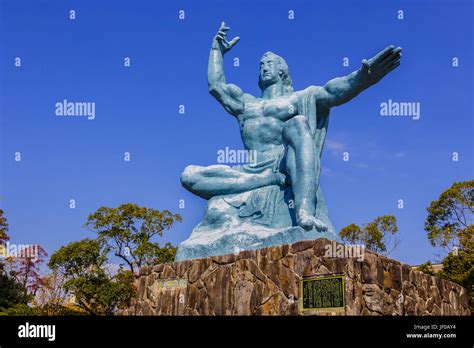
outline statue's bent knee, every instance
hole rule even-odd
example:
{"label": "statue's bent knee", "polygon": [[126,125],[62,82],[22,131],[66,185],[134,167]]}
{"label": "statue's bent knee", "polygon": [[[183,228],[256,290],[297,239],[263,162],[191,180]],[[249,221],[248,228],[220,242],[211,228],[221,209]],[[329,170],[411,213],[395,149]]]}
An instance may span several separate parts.
{"label": "statue's bent knee", "polygon": [[199,171],[199,166],[193,165],[188,165],[182,173],[180,177],[181,184],[186,188],[190,188],[195,184],[197,180],[196,179],[197,172]]}

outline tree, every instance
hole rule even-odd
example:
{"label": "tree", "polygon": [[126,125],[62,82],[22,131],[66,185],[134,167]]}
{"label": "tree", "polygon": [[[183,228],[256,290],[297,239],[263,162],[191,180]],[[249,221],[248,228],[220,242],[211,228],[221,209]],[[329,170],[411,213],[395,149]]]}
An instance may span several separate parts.
{"label": "tree", "polygon": [[438,273],[442,278],[447,279],[464,286],[472,293],[474,290],[474,254],[468,252],[462,251],[457,252],[459,253],[451,253],[446,256],[443,260],[443,268]]}
{"label": "tree", "polygon": [[64,287],[65,279],[64,275],[58,272],[53,272],[42,277],[42,285],[38,290],[32,303],[34,309],[35,308],[40,315],[54,316],[63,315],[76,315],[81,314],[84,312],[72,302],[71,299]]}
{"label": "tree", "polygon": [[177,248],[172,245],[168,242],[162,247],[157,251],[154,259],[152,263],[155,264],[159,264],[173,262],[175,258],[177,252]]}
{"label": "tree", "polygon": [[4,272],[0,272],[0,311],[10,308],[18,304],[27,304],[27,298],[24,297],[24,289],[22,286],[14,277],[10,276]]}
{"label": "tree", "polygon": [[157,236],[162,237],[164,230],[168,230],[176,222],[181,220],[180,214],[173,214],[167,210],[161,211],[150,208],[141,207],[135,204],[129,203],[123,204],[116,208],[102,207],[88,217],[85,226],[98,234],[98,240],[103,243],[118,257],[125,261],[134,275],[140,266],[151,265],[158,262],[172,262],[177,250],[168,243],[163,249],[158,242],[152,240]]}
{"label": "tree", "polygon": [[435,272],[429,267],[430,261],[422,265],[417,269],[429,274],[434,274],[438,277],[452,281],[465,287],[469,293],[472,313],[474,313],[474,227],[473,222],[474,210],[474,180],[460,182],[456,182],[448,189],[442,193],[437,200],[431,202],[430,206],[427,208],[428,214],[425,224],[428,239],[433,246],[439,246],[450,251],[442,262],[443,267],[441,271]]}
{"label": "tree", "polygon": [[114,276],[108,275],[105,269],[107,258],[108,249],[103,247],[98,240],[85,239],[80,241],[74,242],[62,247],[51,256],[48,266],[54,271],[63,275],[65,279],[64,288],[68,294],[73,295],[74,300],[83,311],[91,315],[111,315],[119,308],[124,308],[129,306],[132,299],[135,295],[135,289],[133,283],[134,278],[132,272],[121,270]]}
{"label": "tree", "polygon": [[437,272],[432,268],[431,260],[417,267],[418,270],[431,275],[457,283],[466,288],[470,299],[471,312],[474,314],[474,253],[463,250],[459,250],[461,251],[449,253],[442,261],[442,269]]}
{"label": "tree", "polygon": [[4,254],[5,243],[9,240],[8,231],[9,226],[6,217],[4,216],[4,212],[1,208],[0,211],[0,275],[4,270],[4,266],[5,268],[4,262],[1,261],[1,258]]}
{"label": "tree", "polygon": [[473,250],[474,239],[474,227],[473,223],[474,209],[474,180],[460,182],[456,182],[448,189],[441,194],[437,200],[431,202],[430,206],[427,208],[428,212],[428,216],[425,222],[425,230],[427,231],[429,240],[433,246],[440,246],[446,249],[451,250],[455,247],[463,249]]}
{"label": "tree", "polygon": [[360,243],[365,245],[366,249],[379,253],[387,255],[394,251],[398,247],[400,240],[395,235],[398,230],[395,216],[385,215],[387,216],[380,216],[374,219],[374,221],[359,226],[355,224],[351,224],[341,229],[339,233],[342,240],[347,243],[353,244]]}
{"label": "tree", "polygon": [[18,251],[18,255],[9,257],[9,261],[11,269],[11,273],[22,286],[23,288],[25,298],[32,298],[35,294],[42,284],[42,279],[40,275],[40,266],[45,261],[45,257],[48,256],[45,250],[39,245],[28,245]]}
{"label": "tree", "polygon": [[6,219],[4,215],[4,212],[1,208],[0,211],[0,245],[4,244],[5,242],[9,240],[8,231],[9,226]]}
{"label": "tree", "polygon": [[[27,305],[28,299],[25,295],[25,288],[19,283],[10,270],[7,270],[5,262],[0,262],[0,314],[7,315],[17,313],[20,307],[24,309]],[[2,256],[4,256],[4,250],[5,244],[9,239],[8,231],[9,227],[7,220],[2,209],[0,209],[0,248],[2,252]]]}

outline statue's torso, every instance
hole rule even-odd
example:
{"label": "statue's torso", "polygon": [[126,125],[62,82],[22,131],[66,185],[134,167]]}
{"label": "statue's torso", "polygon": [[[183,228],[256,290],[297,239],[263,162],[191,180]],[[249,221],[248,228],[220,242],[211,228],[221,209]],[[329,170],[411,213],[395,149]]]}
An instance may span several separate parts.
{"label": "statue's torso", "polygon": [[245,106],[243,114],[238,116],[242,138],[245,148],[249,150],[257,150],[259,159],[263,160],[267,157],[271,157],[280,152],[283,145],[282,133],[285,121],[298,114],[298,110],[297,106],[300,93],[296,92],[284,96],[271,99],[262,99],[247,95],[244,99]]}

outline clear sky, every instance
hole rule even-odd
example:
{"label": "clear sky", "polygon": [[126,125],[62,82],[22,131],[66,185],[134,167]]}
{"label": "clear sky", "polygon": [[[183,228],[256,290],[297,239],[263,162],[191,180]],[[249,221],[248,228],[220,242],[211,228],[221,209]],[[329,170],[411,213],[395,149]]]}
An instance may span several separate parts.
{"label": "clear sky", "polygon": [[[82,227],[88,215],[101,206],[115,206],[128,202],[182,214],[183,222],[167,232],[165,240],[176,244],[187,238],[203,215],[206,202],[181,188],[179,175],[187,164],[216,165],[218,149],[242,149],[238,125],[208,93],[206,75],[208,54],[212,38],[223,19],[231,28],[229,36],[239,35],[242,39],[225,58],[226,78],[248,92],[259,96],[257,82],[259,58],[269,50],[285,57],[296,89],[323,84],[331,78],[347,74],[359,68],[361,58],[369,58],[391,43],[403,47],[402,65],[383,80],[348,103],[332,110],[327,142],[322,161],[323,171],[321,184],[333,223],[337,230],[349,224],[369,222],[378,215],[392,214],[397,217],[402,243],[392,257],[414,265],[435,258],[437,251],[428,242],[423,228],[427,206],[454,182],[473,179],[473,4],[470,0],[430,1],[411,0],[315,1],[155,1],[133,0],[98,1],[0,0],[1,36],[0,46],[1,178],[0,205],[8,218],[12,243],[39,243],[50,253],[70,242],[94,235]],[[55,103],[65,100],[76,102],[96,103],[95,118],[55,116]],[[389,101],[420,103],[420,118],[380,116],[380,104]],[[124,67],[124,57],[131,57],[131,67]],[[124,152],[130,152],[132,161],[124,162]],[[178,10],[185,10],[185,20],[178,19]],[[178,113],[179,104],[185,105],[185,115]],[[69,19],[69,10],[75,10],[76,20]],[[76,209],[69,208],[70,198],[76,201]],[[15,57],[21,58],[21,67],[15,67]],[[234,57],[239,57],[240,66],[233,67]],[[15,152],[21,152],[21,162],[15,161]],[[180,199],[185,200],[185,209],[178,208]],[[343,161],[343,152],[349,152],[349,161]],[[453,67],[453,57],[458,57],[459,66]],[[294,20],[287,18],[290,10],[294,10]],[[343,57],[349,58],[349,67],[343,65]],[[398,10],[403,10],[404,19],[398,19]],[[402,210],[396,205],[401,198],[404,205]],[[453,152],[458,152],[459,160],[453,161]]]}

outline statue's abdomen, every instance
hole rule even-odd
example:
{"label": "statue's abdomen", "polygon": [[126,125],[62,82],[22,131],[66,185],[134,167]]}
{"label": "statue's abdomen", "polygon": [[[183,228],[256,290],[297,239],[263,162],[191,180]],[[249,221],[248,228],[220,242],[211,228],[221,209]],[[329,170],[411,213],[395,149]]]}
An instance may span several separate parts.
{"label": "statue's abdomen", "polygon": [[241,127],[241,133],[243,142],[247,149],[258,150],[266,150],[282,144],[283,143],[282,136],[283,122],[272,117],[258,116],[260,117],[247,118]]}

